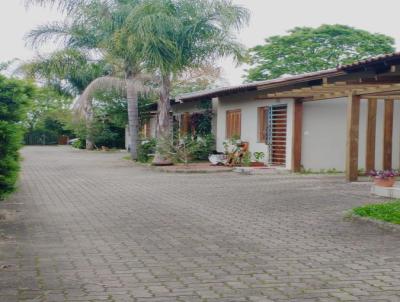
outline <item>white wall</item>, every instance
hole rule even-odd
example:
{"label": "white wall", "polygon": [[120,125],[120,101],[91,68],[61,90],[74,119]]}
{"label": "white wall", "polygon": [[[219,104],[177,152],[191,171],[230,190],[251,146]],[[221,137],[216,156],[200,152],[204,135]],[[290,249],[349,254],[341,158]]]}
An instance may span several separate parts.
{"label": "white wall", "polygon": [[318,171],[321,169],[330,169],[334,168],[343,172],[345,166],[346,138],[346,110],[347,106],[346,99],[338,99],[336,100],[328,100],[305,102],[303,106],[302,164],[305,169],[310,169]]}
{"label": "white wall", "polygon": [[245,94],[240,94],[219,98],[217,102],[217,151],[224,152],[223,143],[226,139],[226,111],[229,110],[241,109],[241,140],[249,142],[249,148],[251,152],[263,152],[266,154],[265,161],[268,161],[268,148],[266,144],[262,142],[258,142],[258,107],[261,107],[274,104],[288,104],[287,136],[286,155],[286,169],[291,169],[292,147],[292,134],[293,100],[289,99],[283,100],[261,100],[255,99],[256,93],[247,93]]}
{"label": "white wall", "polygon": [[[336,169],[340,171],[345,171],[346,138],[347,118],[347,98],[341,98],[328,100],[305,102],[303,111],[302,164],[305,169],[310,169],[314,171],[318,171],[322,169]],[[359,144],[359,169],[365,169],[365,163],[367,112],[367,100],[361,100],[360,113]],[[378,100],[376,139],[376,168],[381,170],[382,166],[383,134],[383,116],[384,100]],[[398,168],[400,164],[400,101],[395,101],[393,144],[393,167]]]}
{"label": "white wall", "polygon": [[400,166],[400,100],[395,100],[394,105],[394,121],[393,142],[393,148],[392,159],[393,167],[399,170]]}

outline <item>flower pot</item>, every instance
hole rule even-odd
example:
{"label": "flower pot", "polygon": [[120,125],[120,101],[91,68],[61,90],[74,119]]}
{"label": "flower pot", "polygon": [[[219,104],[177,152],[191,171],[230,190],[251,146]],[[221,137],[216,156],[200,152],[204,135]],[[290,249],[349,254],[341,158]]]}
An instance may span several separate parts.
{"label": "flower pot", "polygon": [[263,167],[266,165],[262,162],[251,162],[250,165],[252,167]]}
{"label": "flower pot", "polygon": [[391,177],[387,178],[376,178],[374,179],[374,183],[376,186],[385,187],[393,187],[395,183],[395,179],[394,177]]}

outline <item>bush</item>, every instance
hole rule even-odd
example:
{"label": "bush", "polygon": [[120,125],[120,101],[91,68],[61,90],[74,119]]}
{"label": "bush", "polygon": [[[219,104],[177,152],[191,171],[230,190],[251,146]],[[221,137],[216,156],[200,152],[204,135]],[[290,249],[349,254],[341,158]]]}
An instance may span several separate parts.
{"label": "bush", "polygon": [[86,141],[82,139],[78,139],[72,143],[72,147],[79,149],[85,149],[86,147]]}
{"label": "bush", "polygon": [[30,100],[34,97],[35,90],[33,86],[23,81],[12,79],[8,79],[0,75],[0,163],[0,199],[2,199],[14,190],[19,168],[19,155],[18,151],[21,146],[22,142],[23,133],[21,125],[26,117],[26,110]]}
{"label": "bush", "polygon": [[200,137],[193,139],[192,152],[191,150],[192,159],[195,160],[207,160],[209,155],[214,152],[215,146],[215,140],[213,136],[214,135],[209,134],[207,135],[202,136],[204,137]]}
{"label": "bush", "polygon": [[209,134],[202,137],[196,137],[188,136],[182,139],[175,140],[170,146],[170,155],[174,162],[182,162],[186,164],[190,162],[196,161],[207,160],[209,155],[215,152],[215,147],[213,135]]}
{"label": "bush", "polygon": [[103,146],[110,148],[125,148],[125,128],[114,127],[113,125],[106,123],[95,121],[92,126],[92,131],[93,141],[96,147],[100,148]]}
{"label": "bush", "polygon": [[150,158],[150,155],[155,153],[156,149],[156,141],[155,139],[151,139],[147,141],[144,141],[138,145],[137,152],[137,160],[140,162],[145,163],[149,162]]}

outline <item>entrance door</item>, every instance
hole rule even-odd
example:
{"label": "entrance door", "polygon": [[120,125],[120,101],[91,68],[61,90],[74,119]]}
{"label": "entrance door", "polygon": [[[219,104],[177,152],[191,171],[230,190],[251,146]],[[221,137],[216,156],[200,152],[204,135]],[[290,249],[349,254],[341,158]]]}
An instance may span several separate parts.
{"label": "entrance door", "polygon": [[269,164],[276,166],[286,166],[286,154],[287,132],[287,104],[283,105],[275,105],[269,106],[268,111],[268,115],[267,138],[267,142],[269,149]]}

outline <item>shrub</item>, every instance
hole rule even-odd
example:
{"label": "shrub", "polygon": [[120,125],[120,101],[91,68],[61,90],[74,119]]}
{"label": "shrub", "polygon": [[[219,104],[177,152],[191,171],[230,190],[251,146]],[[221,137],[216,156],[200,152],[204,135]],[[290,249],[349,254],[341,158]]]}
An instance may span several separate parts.
{"label": "shrub", "polygon": [[201,137],[197,136],[198,137],[187,136],[184,138],[171,140],[168,144],[168,151],[163,153],[168,153],[174,162],[182,162],[186,164],[190,162],[202,160],[207,160],[209,155],[215,152],[214,149],[215,145],[213,136],[210,134]]}
{"label": "shrub", "polygon": [[72,147],[79,149],[85,149],[86,147],[86,141],[82,139],[78,138],[80,139],[78,139],[72,143]]}
{"label": "shrub", "polygon": [[207,160],[209,155],[214,152],[215,146],[215,140],[213,136],[214,135],[209,134],[193,139],[191,139],[193,142],[191,149],[192,160]]}
{"label": "shrub", "polygon": [[156,147],[156,140],[154,139],[149,139],[151,140],[144,141],[139,144],[137,150],[137,159],[139,162],[146,163],[150,160],[150,155],[155,153]]}
{"label": "shrub", "polygon": [[0,199],[2,199],[14,190],[19,168],[19,155],[18,151],[21,146],[23,133],[21,124],[26,117],[26,109],[35,92],[34,86],[23,81],[12,79],[8,79],[0,75],[0,162]]}
{"label": "shrub", "polygon": [[100,122],[96,122],[92,127],[92,134],[94,139],[94,143],[99,149],[103,146],[110,148],[125,148],[125,128],[114,127],[110,124]]}

